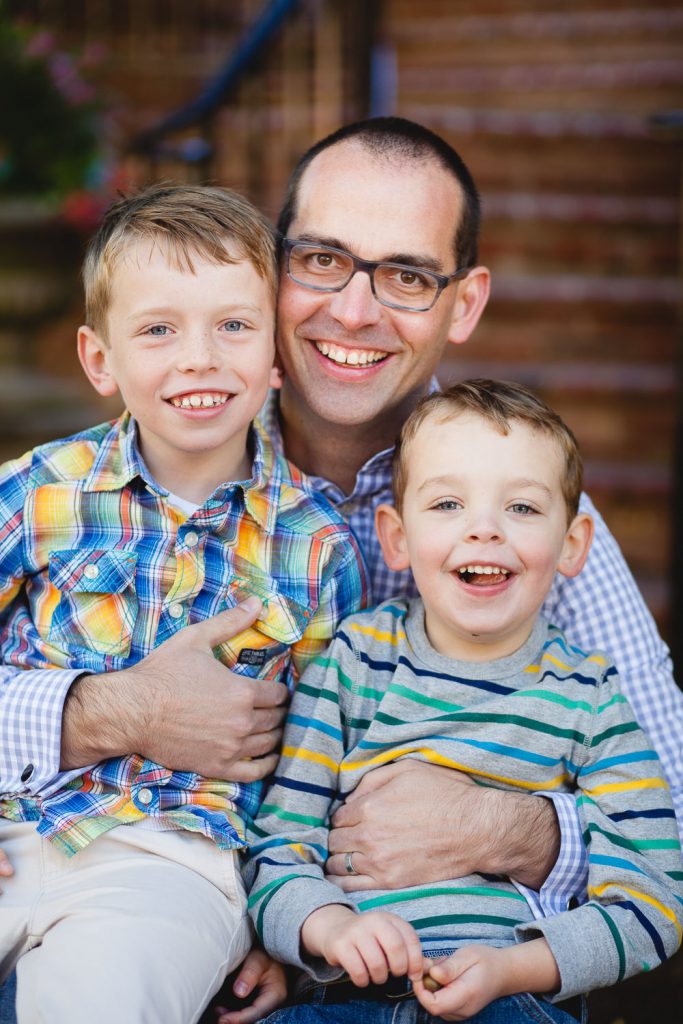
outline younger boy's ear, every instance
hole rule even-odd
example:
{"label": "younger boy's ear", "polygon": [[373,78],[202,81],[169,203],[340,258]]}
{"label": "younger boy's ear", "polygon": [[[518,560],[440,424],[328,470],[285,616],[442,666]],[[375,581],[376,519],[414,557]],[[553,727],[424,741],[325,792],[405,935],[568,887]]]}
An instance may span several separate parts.
{"label": "younger boy's ear", "polygon": [[580,513],[574,519],[567,530],[562,553],[557,569],[561,574],[567,577],[576,577],[582,569],[588,556],[594,532],[594,523],[592,517],[585,513]]}
{"label": "younger boy's ear", "polygon": [[100,395],[108,397],[115,395],[118,391],[118,384],[109,370],[108,359],[108,348],[97,333],[88,326],[82,326],[78,329],[77,340],[77,347],[79,359],[86,375],[95,389]]}
{"label": "younger boy's ear", "polygon": [[387,566],[391,569],[397,571],[406,569],[410,567],[410,563],[406,540],[402,522],[398,512],[393,506],[386,504],[379,504],[375,512],[375,528]]}

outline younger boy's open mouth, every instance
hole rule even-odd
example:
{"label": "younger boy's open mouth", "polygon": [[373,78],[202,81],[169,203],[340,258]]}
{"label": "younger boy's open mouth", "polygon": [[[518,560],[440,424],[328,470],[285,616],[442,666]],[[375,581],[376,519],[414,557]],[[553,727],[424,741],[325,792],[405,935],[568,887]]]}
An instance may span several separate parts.
{"label": "younger boy's open mouth", "polygon": [[477,586],[484,587],[490,587],[498,585],[506,581],[511,576],[511,571],[505,568],[499,566],[491,565],[467,564],[460,567],[456,570],[463,582]]}

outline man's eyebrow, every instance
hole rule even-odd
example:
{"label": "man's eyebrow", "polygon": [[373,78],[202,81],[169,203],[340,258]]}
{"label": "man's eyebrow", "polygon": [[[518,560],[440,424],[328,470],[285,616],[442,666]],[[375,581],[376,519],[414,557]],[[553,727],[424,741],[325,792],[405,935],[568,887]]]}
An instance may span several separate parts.
{"label": "man's eyebrow", "polygon": [[[369,262],[397,263],[412,267],[444,273],[444,266],[442,261],[432,255],[412,252],[395,252],[384,255],[380,260]],[[323,245],[339,249],[352,253],[347,244],[335,237],[319,235],[308,232],[303,232],[297,237],[297,241]]]}

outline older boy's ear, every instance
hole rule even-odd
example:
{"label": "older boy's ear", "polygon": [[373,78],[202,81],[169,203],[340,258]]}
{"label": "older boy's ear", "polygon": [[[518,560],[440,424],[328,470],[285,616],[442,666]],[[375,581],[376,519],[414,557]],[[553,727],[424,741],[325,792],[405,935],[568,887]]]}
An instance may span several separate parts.
{"label": "older boy's ear", "polygon": [[448,339],[451,343],[458,344],[466,342],[474,330],[486,306],[490,291],[490,272],[486,267],[478,266],[471,269],[462,280],[458,281],[450,286],[458,289],[449,331]]}
{"label": "older boy's ear", "polygon": [[118,385],[109,369],[108,348],[97,333],[88,326],[82,326],[78,329],[77,342],[78,356],[85,373],[93,387],[101,396],[112,396],[118,392]]}
{"label": "older boy's ear", "polygon": [[386,504],[379,504],[375,512],[375,528],[387,566],[391,569],[397,571],[409,568],[410,564],[405,535],[401,518],[393,506]]}
{"label": "older boy's ear", "polygon": [[580,513],[573,520],[566,533],[562,554],[556,570],[566,577],[575,577],[580,573],[587,559],[594,533],[594,523],[592,517],[585,513]]}
{"label": "older boy's ear", "polygon": [[284,379],[284,373],[281,367],[275,364],[270,371],[269,387],[273,389],[281,389]]}

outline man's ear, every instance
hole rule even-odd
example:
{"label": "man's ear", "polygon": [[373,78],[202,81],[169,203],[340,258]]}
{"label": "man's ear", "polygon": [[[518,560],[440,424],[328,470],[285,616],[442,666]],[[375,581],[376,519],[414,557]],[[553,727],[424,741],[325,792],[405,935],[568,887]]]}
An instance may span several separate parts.
{"label": "man's ear", "polygon": [[78,357],[86,375],[91,384],[100,395],[108,397],[115,395],[118,391],[118,385],[109,368],[109,361],[108,357],[109,349],[101,338],[93,329],[85,325],[78,328],[77,342]]}
{"label": "man's ear", "polygon": [[466,342],[474,330],[486,306],[490,291],[490,272],[486,267],[478,266],[470,270],[466,276],[454,286],[458,288],[448,338],[451,343],[460,344]]}
{"label": "man's ear", "polygon": [[402,522],[398,512],[393,506],[386,504],[379,504],[375,512],[375,527],[386,564],[391,569],[397,571],[406,569],[410,567],[410,563],[406,540]]}
{"label": "man's ear", "polygon": [[585,513],[580,513],[574,518],[567,531],[560,560],[556,570],[566,577],[574,577],[579,574],[587,559],[594,532],[594,525],[592,517]]}

